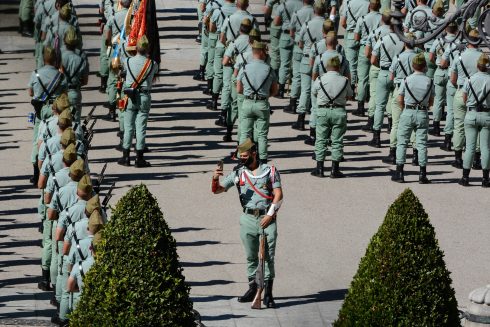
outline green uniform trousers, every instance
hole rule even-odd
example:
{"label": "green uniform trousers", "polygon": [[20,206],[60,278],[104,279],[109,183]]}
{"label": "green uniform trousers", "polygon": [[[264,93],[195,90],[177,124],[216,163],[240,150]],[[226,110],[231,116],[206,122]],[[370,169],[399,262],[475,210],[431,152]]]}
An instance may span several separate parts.
{"label": "green uniform trousers", "polygon": [[376,108],[376,89],[377,79],[380,71],[379,67],[374,66],[376,65],[372,65],[370,66],[369,75],[369,85],[370,85],[369,89],[370,99],[368,109],[368,116],[370,117],[374,117],[375,112]]}
{"label": "green uniform trousers", "polygon": [[295,98],[299,98],[301,90],[301,64],[303,56],[302,50],[296,45],[294,45],[292,57],[292,74],[290,92],[290,97]]}
{"label": "green uniform trousers", "polygon": [[446,101],[446,88],[448,80],[447,69],[441,69],[439,66],[434,73],[434,83],[435,93],[433,107],[432,106],[433,112],[433,120],[437,122],[441,120]]}
{"label": "green uniform trousers", "polygon": [[[108,100],[110,105],[116,106],[117,90],[116,86],[117,80],[117,74],[111,69],[109,69],[109,74],[108,78],[107,87]],[[119,130],[123,132],[124,132],[124,120],[125,112],[120,110],[116,110],[118,116],[119,126]],[[109,64],[110,62],[110,57],[109,59]]]}
{"label": "green uniform trousers", "polygon": [[377,80],[376,87],[376,107],[374,117],[373,129],[379,131],[382,127],[384,117],[384,113],[387,109],[387,105],[390,104],[389,111],[389,115],[391,115],[391,105],[389,100],[392,96],[393,82],[390,78],[388,70],[380,70]]}
{"label": "green uniform trousers", "polygon": [[207,58],[208,44],[209,38],[206,30],[203,24],[201,36],[200,53],[200,65],[202,66],[206,66]]}
{"label": "green uniform trousers", "polygon": [[[258,255],[260,243],[260,237],[262,230],[260,223],[263,216],[256,217],[248,214],[242,214],[240,218],[240,237],[245,250],[247,265],[247,275],[249,279],[255,278],[256,271],[259,263]],[[273,280],[275,276],[274,261],[277,236],[277,226],[275,221],[266,227],[264,231],[267,237],[264,280]]]}
{"label": "green uniform trousers", "polygon": [[218,94],[220,93],[223,86],[223,65],[222,63],[225,50],[224,46],[219,40],[216,45],[215,51],[214,62],[214,66],[213,91],[214,94]]}
{"label": "green uniform trousers", "polygon": [[398,128],[397,139],[396,162],[397,165],[403,165],[406,161],[406,151],[412,132],[415,131],[416,141],[416,146],[418,153],[419,165],[422,167],[426,167],[427,163],[427,144],[429,120],[427,110],[421,110],[407,109],[405,108],[400,116]]}
{"label": "green uniform trousers", "polygon": [[82,94],[80,88],[76,89],[69,89],[68,92],[68,97],[71,107],[72,113],[71,111],[73,118],[74,116],[74,122],[80,123],[81,118],[82,104]]}
{"label": "green uniform trousers", "polygon": [[[316,124],[317,118],[316,113],[318,108],[317,103],[317,97],[311,91],[311,101],[310,99],[311,105],[311,113],[309,123],[310,128],[316,128]],[[314,81],[311,82],[314,83]]]}
{"label": "green uniform trousers", "polygon": [[238,95],[236,87],[237,83],[237,78],[232,73],[231,82],[231,101],[228,112],[227,117],[227,126],[233,126],[236,121],[238,117]]}
{"label": "green uniform trousers", "polygon": [[240,143],[244,142],[248,138],[252,138],[255,133],[257,135],[257,139],[259,158],[263,160],[267,159],[268,153],[268,136],[270,117],[270,106],[268,100],[253,100],[245,98],[242,107],[242,111],[240,114]]}
{"label": "green uniform trousers", "polygon": [[289,33],[282,33],[279,40],[280,62],[279,74],[278,78],[279,84],[286,84],[291,77],[291,64],[294,42],[292,38]]}
{"label": "green uniform trousers", "polygon": [[105,77],[109,76],[109,59],[107,53],[107,47],[105,43],[105,37],[103,34],[101,37],[101,44],[99,60],[100,67],[99,68],[99,72],[100,76]]}
{"label": "green uniform trousers", "polygon": [[466,106],[463,100],[463,93],[462,89],[458,89],[455,94],[454,99],[453,105],[454,123],[453,137],[452,139],[453,147],[454,151],[463,150],[465,142],[465,136],[464,121],[466,113]]}
{"label": "green uniform trousers", "polygon": [[[399,91],[398,87],[394,87],[393,96],[391,101],[392,123],[392,127],[390,133],[390,148],[396,148],[397,144],[397,137],[398,129],[400,118],[402,112],[402,108],[400,106],[398,101]],[[416,137],[414,131],[412,131],[410,139],[410,143],[414,146]]]}
{"label": "green uniform trousers", "polygon": [[429,53],[430,49],[429,49],[424,52],[425,59],[427,64],[427,67],[426,76],[432,79],[434,78],[435,70],[436,72],[437,67],[429,58]]}
{"label": "green uniform trousers", "polygon": [[369,60],[366,56],[364,52],[365,52],[365,46],[361,45],[358,53],[357,66],[357,94],[356,99],[358,102],[362,102],[366,101],[368,95],[369,89],[369,74],[371,65]]}
{"label": "green uniform trousers", "polygon": [[[55,295],[56,299],[60,304],[61,302],[62,296],[64,285],[67,285],[65,280],[65,284],[63,284],[63,275],[67,269],[66,262],[65,260],[64,262],[64,257],[65,257],[62,252],[63,250],[63,241],[56,241],[57,244],[57,273],[58,273],[56,277],[56,291]],[[53,245],[54,243],[55,241],[53,241]]]}
{"label": "green uniform trousers", "polygon": [[357,70],[359,51],[359,41],[354,40],[354,32],[352,31],[350,32],[346,32],[345,39],[345,44],[344,48],[346,59],[348,60],[350,71],[352,84],[357,84]]}
{"label": "green uniform trousers", "polygon": [[70,294],[67,290],[66,285],[67,285],[67,281],[69,277],[68,266],[68,262],[67,264],[68,257],[64,255],[63,258],[63,270],[62,275],[57,278],[61,280],[61,282],[59,286],[57,284],[57,291],[59,287],[62,290],[61,297],[59,313],[60,320],[64,320],[68,319],[67,315],[71,312],[69,304]]}
{"label": "green uniform trousers", "polygon": [[453,134],[454,126],[454,119],[453,106],[454,98],[456,91],[456,89],[453,84],[449,81],[447,82],[446,93],[446,118],[444,130],[444,134],[448,135],[452,135]]}
{"label": "green uniform trousers", "polygon": [[43,53],[43,47],[44,49],[43,42],[41,41],[35,43],[35,54],[36,68],[39,69],[44,66]]}
{"label": "green uniform trousers", "polygon": [[277,72],[280,66],[280,59],[279,44],[279,40],[281,33],[281,27],[279,26],[274,25],[274,23],[271,23],[269,28],[270,36],[269,52],[270,58],[270,64],[272,69]]}
{"label": "green uniform trousers", "polygon": [[211,33],[210,31],[208,41],[207,57],[207,61],[205,69],[205,76],[206,80],[213,79],[214,73],[214,68],[215,52],[218,36],[216,33]]}
{"label": "green uniform trousers", "polygon": [[300,70],[301,74],[301,92],[297,108],[297,113],[301,113],[310,112],[311,108],[311,91],[312,75],[311,77],[312,68],[310,65],[309,58],[303,57]]}
{"label": "green uniform trousers", "polygon": [[234,70],[232,66],[224,66],[223,69],[223,84],[221,98],[221,110],[230,110],[231,108],[231,104],[232,100],[231,95],[232,81],[231,81],[233,74]]}
{"label": "green uniform trousers", "polygon": [[127,150],[131,147],[134,132],[136,136],[136,150],[143,150],[145,146],[145,142],[148,118],[151,105],[151,97],[149,93],[140,93],[135,96],[135,102],[129,99],[128,105],[125,111],[124,124],[124,133],[123,148]]}
{"label": "green uniform trousers", "polygon": [[382,12],[386,9],[392,10],[391,9],[391,0],[382,0],[381,3],[381,7],[380,12]]}
{"label": "green uniform trousers", "polygon": [[41,265],[43,270],[50,270],[52,255],[52,231],[53,221],[52,221],[48,219],[44,219],[43,222],[43,231],[42,246],[43,244],[41,259]]}
{"label": "green uniform trousers", "polygon": [[51,284],[55,285],[56,287],[57,283],[57,279],[59,267],[58,264],[59,252],[59,248],[56,240],[55,239],[57,225],[58,221],[56,220],[52,222],[51,227],[51,253],[50,272]]}
{"label": "green uniform trousers", "polygon": [[30,20],[33,18],[34,14],[34,0],[21,0],[19,6],[19,12],[18,10],[19,19],[25,22]]}
{"label": "green uniform trousers", "polygon": [[49,118],[53,115],[52,112],[52,106],[51,104],[47,104],[42,107],[40,115],[40,119],[36,117],[34,126],[33,131],[32,147],[31,154],[31,161],[33,164],[37,164],[37,158],[39,149],[38,148],[38,138],[39,128],[42,120],[48,119]]}
{"label": "green uniform trousers", "polygon": [[315,153],[316,161],[324,161],[326,155],[328,138],[330,137],[332,143],[331,148],[331,157],[332,161],[340,161],[343,157],[343,147],[344,149],[343,141],[345,133],[347,129],[347,114],[345,108],[326,108],[321,106],[317,108],[316,116],[316,130]]}
{"label": "green uniform trousers", "polygon": [[471,169],[473,163],[475,151],[477,150],[478,144],[478,135],[480,136],[481,158],[481,165],[483,169],[490,169],[490,112],[478,112],[471,110],[466,113],[464,121],[464,126],[466,138],[466,145],[463,163],[463,167],[466,169]]}
{"label": "green uniform trousers", "polygon": [[70,298],[69,303],[69,311],[71,312],[75,310],[80,300],[81,294],[80,292],[70,292],[69,295]]}

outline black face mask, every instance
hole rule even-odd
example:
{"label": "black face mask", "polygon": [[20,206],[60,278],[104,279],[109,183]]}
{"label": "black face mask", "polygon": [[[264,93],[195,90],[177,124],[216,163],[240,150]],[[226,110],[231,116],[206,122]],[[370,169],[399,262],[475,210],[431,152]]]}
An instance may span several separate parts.
{"label": "black face mask", "polygon": [[248,167],[252,164],[253,160],[253,158],[254,157],[250,156],[246,159],[240,159],[242,165]]}

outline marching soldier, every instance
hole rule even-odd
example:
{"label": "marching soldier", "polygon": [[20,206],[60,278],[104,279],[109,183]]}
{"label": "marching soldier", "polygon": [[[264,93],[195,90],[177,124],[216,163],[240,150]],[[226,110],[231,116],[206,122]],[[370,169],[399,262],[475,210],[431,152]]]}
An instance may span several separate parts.
{"label": "marching soldier", "polygon": [[464,122],[466,140],[466,144],[463,165],[463,175],[458,184],[465,186],[469,186],[469,174],[474,160],[480,159],[475,156],[478,135],[480,137],[481,157],[481,165],[483,172],[482,187],[486,188],[490,187],[489,171],[490,169],[490,75],[488,71],[490,60],[487,54],[481,54],[477,62],[478,73],[472,74],[470,78],[466,80],[463,86],[463,101],[466,105],[467,111]]}
{"label": "marching soldier", "polygon": [[238,302],[252,302],[258,289],[255,280],[255,276],[258,265],[259,236],[264,232],[267,236],[265,263],[265,292],[263,302],[267,308],[275,308],[275,303],[272,292],[275,273],[274,262],[277,232],[277,213],[283,203],[283,195],[279,172],[275,167],[259,162],[257,156],[257,148],[251,140],[247,139],[238,146],[241,165],[225,177],[223,181],[219,181],[220,176],[223,176],[223,168],[218,166],[213,175],[211,188],[214,194],[219,194],[227,191],[235,185],[238,189],[240,202],[243,208],[243,213],[240,218],[240,236],[245,249],[247,261],[247,273],[249,284],[249,288],[243,296],[238,298]]}
{"label": "marching soldier", "polygon": [[273,70],[265,61],[267,56],[266,51],[266,46],[264,43],[255,41],[252,47],[253,55],[254,60],[247,64],[240,72],[237,79],[237,92],[245,97],[240,115],[240,141],[242,142],[256,134],[259,148],[259,159],[261,163],[267,163],[268,143],[268,136],[270,116],[270,110],[269,97],[273,96],[278,92],[277,78]]}
{"label": "marching soldier", "polygon": [[126,59],[123,64],[127,73],[124,88],[124,92],[128,97],[128,104],[125,110],[124,129],[123,156],[118,162],[120,165],[129,166],[130,162],[129,154],[134,132],[136,136],[136,154],[135,167],[139,168],[148,167],[152,165],[144,159],[143,155],[145,147],[145,142],[148,116],[151,106],[151,90],[154,76],[158,69],[158,64],[148,57],[149,41],[144,34],[138,41],[137,46],[137,55],[131,58]]}
{"label": "marching soldier", "polygon": [[34,27],[35,55],[36,65],[37,68],[41,68],[43,65],[43,42],[45,38],[46,22],[50,16],[54,14],[57,10],[55,0],[47,0],[45,1],[36,1],[35,7],[34,22]]}
{"label": "marching soldier", "polygon": [[277,75],[279,71],[280,63],[279,40],[281,33],[281,26],[276,26],[273,22],[275,18],[278,14],[278,8],[285,0],[267,0],[264,9],[265,25],[269,28],[270,38],[269,49],[269,53],[271,60],[271,67],[273,68]]}
{"label": "marching soldier", "polygon": [[34,6],[34,0],[21,0],[19,6],[19,10],[18,14],[19,20],[19,32],[22,36],[27,37],[32,37],[34,30],[33,16]]}
{"label": "marching soldier", "polygon": [[429,125],[428,110],[433,101],[434,87],[432,79],[426,76],[425,72],[427,64],[423,53],[420,53],[412,58],[412,66],[414,71],[411,75],[404,79],[400,86],[399,93],[399,102],[401,107],[404,108],[400,116],[397,138],[396,163],[396,171],[391,180],[400,183],[404,183],[404,166],[406,158],[406,149],[412,133],[415,130],[416,138],[416,143],[420,168],[419,181],[420,184],[426,184],[430,182],[426,175],[428,126]]}
{"label": "marching soldier", "polygon": [[316,124],[315,159],[317,164],[316,169],[312,171],[312,175],[318,177],[324,177],[324,163],[326,152],[327,137],[332,140],[332,168],[330,178],[341,178],[345,176],[339,171],[339,164],[343,157],[343,138],[347,129],[347,114],[345,107],[347,99],[353,96],[350,80],[339,73],[341,66],[340,58],[337,56],[332,56],[327,61],[327,73],[318,78],[315,82],[312,88],[312,93],[317,97]]}

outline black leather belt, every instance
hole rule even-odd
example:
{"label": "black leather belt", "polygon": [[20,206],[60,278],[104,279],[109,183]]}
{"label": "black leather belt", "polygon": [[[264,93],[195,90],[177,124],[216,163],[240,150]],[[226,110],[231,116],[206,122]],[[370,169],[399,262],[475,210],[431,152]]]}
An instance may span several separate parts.
{"label": "black leather belt", "polygon": [[428,107],[427,106],[415,105],[405,105],[405,109],[422,110],[428,110]]}
{"label": "black leather belt", "polygon": [[394,86],[397,88],[399,88],[401,84],[402,83],[394,83]]}
{"label": "black leather belt", "polygon": [[254,209],[244,208],[243,211],[246,214],[252,215],[257,217],[260,216],[265,215],[267,211],[266,209]]}
{"label": "black leather belt", "polygon": [[309,54],[304,54],[302,55],[306,58],[309,58]]}
{"label": "black leather belt", "polygon": [[386,71],[389,70],[389,66],[387,67],[380,67],[380,70]]}
{"label": "black leather belt", "polygon": [[468,107],[468,111],[485,112],[490,112],[490,108],[480,107]]}
{"label": "black leather belt", "polygon": [[345,106],[341,105],[331,104],[333,105],[319,105],[318,108],[321,109],[345,109]]}
{"label": "black leather belt", "polygon": [[267,97],[262,96],[258,95],[248,95],[250,96],[245,96],[246,99],[253,100],[259,100],[264,101],[262,100],[267,100]]}
{"label": "black leather belt", "polygon": [[281,32],[288,34],[290,34],[290,30],[284,30]]}
{"label": "black leather belt", "polygon": [[68,86],[68,89],[72,90],[76,90],[77,88],[77,86],[71,85],[72,86]]}

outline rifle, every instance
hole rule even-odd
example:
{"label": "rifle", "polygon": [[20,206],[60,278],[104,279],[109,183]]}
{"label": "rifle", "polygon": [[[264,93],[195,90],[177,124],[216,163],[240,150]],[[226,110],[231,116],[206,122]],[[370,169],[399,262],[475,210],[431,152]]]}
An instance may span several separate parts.
{"label": "rifle", "polygon": [[254,309],[261,309],[262,295],[264,288],[265,259],[265,246],[267,239],[264,229],[263,228],[260,240],[259,253],[259,264],[256,273],[256,278],[255,276],[257,287],[257,292],[253,301],[251,308]]}
{"label": "rifle", "polygon": [[112,196],[112,192],[115,186],[115,182],[113,182],[111,186],[105,196],[103,200],[101,205],[104,210],[106,209],[109,202]]}
{"label": "rifle", "polygon": [[92,118],[93,113],[96,107],[95,105],[94,105],[91,110],[85,118],[82,124],[82,128],[83,128],[85,132],[86,128],[86,127],[88,123]]}
{"label": "rifle", "polygon": [[97,180],[93,183],[94,185],[94,191],[98,194],[100,191],[100,184],[101,186],[103,179],[104,181],[104,174],[107,167],[107,162],[106,162],[103,167],[99,175],[98,176]]}
{"label": "rifle", "polygon": [[85,127],[84,132],[84,136],[87,140],[88,135],[92,132],[95,124],[96,124],[97,120],[97,118],[95,118],[92,122],[89,128]]}

